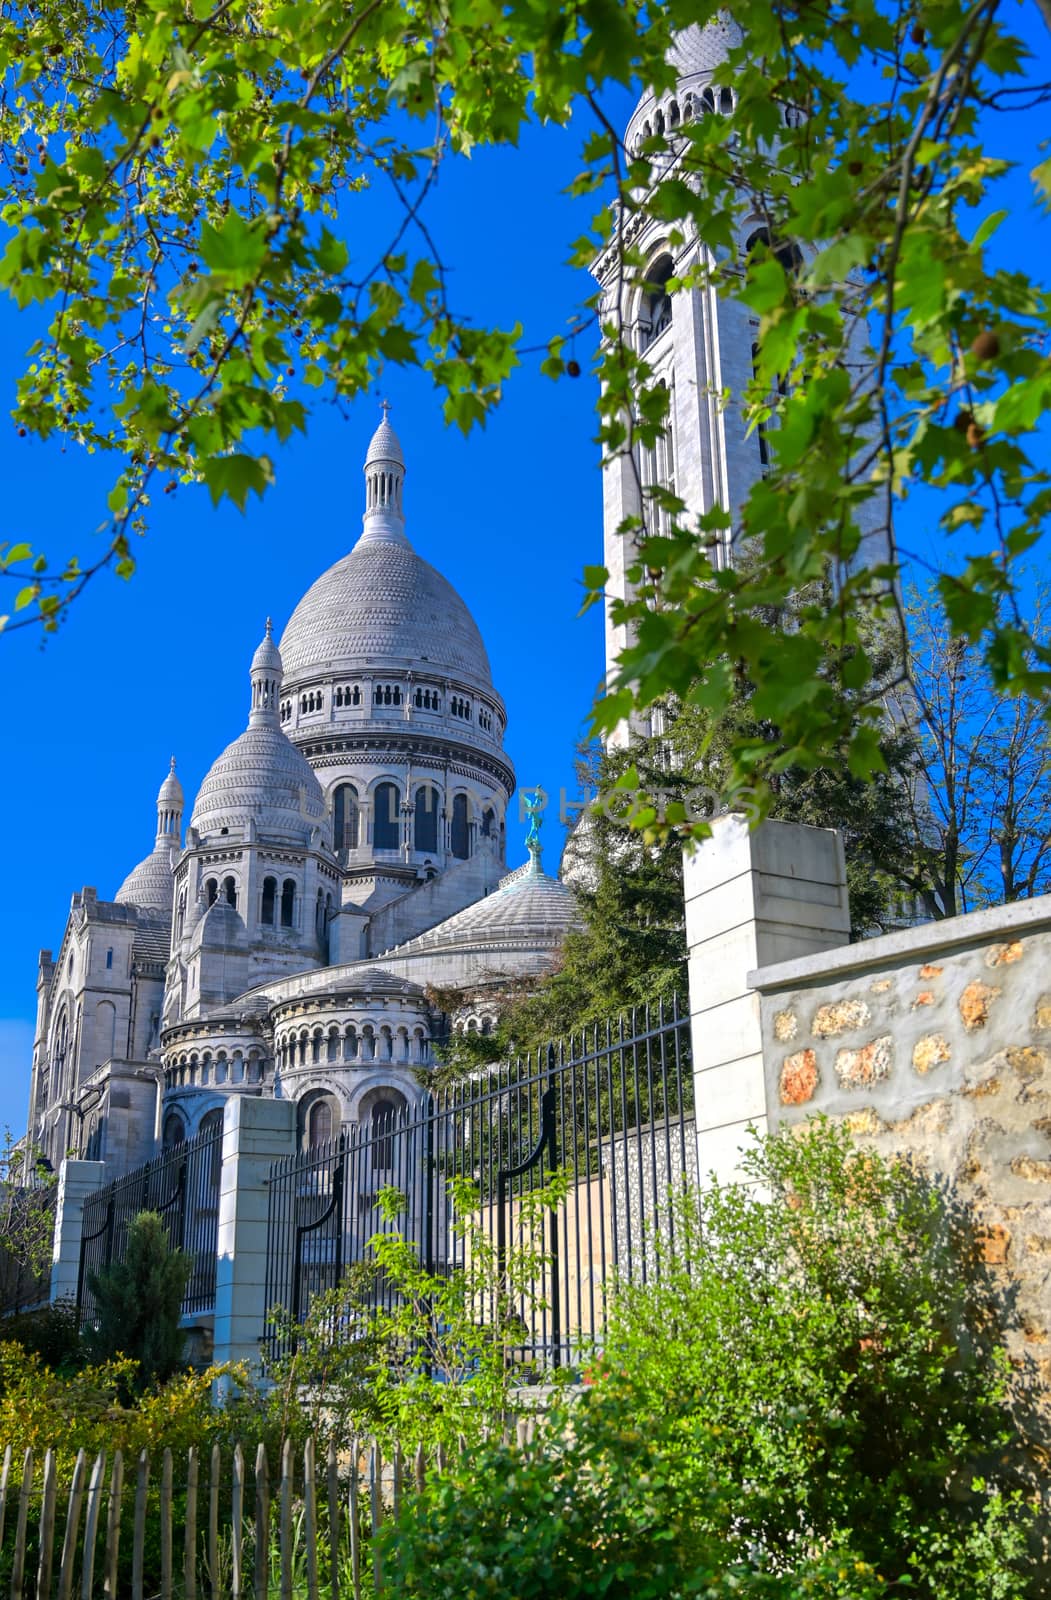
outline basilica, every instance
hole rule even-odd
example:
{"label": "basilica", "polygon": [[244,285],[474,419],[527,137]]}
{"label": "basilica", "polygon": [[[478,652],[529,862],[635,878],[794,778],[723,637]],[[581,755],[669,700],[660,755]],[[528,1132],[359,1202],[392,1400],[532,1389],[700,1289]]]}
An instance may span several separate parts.
{"label": "basilica", "polygon": [[[220,1121],[229,1096],[270,1096],[294,1100],[303,1144],[326,1142],[345,1125],[389,1117],[418,1099],[439,1029],[490,1030],[507,983],[548,971],[576,914],[572,890],[543,870],[535,842],[525,864],[508,873],[505,844],[515,773],[504,749],[505,711],[478,627],[460,596],[412,547],[404,523],[404,455],[386,409],[366,453],[363,531],[353,550],[320,576],[296,606],[278,643],[269,623],[248,668],[246,728],[213,761],[184,824],[184,795],[173,762],[158,792],[155,845],[108,900],[89,887],[74,895],[61,947],[41,953],[28,1137],[56,1167],[69,1149],[103,1162],[113,1177]],[[452,1014],[436,1011],[433,992],[454,996]]]}

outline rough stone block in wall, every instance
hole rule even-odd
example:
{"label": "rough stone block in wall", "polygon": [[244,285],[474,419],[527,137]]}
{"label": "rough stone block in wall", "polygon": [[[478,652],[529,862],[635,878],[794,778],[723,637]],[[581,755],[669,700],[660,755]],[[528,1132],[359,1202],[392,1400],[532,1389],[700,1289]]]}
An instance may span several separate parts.
{"label": "rough stone block in wall", "polygon": [[983,1256],[992,1270],[1017,1284],[1018,1354],[1043,1361],[1051,1384],[1051,1085],[1051,896],[895,934],[753,973],[748,981],[759,994],[768,1110],[772,1125],[796,1122],[818,1111],[842,1119],[858,1139],[887,1152],[908,1153],[931,1173],[947,1178],[975,1212]]}

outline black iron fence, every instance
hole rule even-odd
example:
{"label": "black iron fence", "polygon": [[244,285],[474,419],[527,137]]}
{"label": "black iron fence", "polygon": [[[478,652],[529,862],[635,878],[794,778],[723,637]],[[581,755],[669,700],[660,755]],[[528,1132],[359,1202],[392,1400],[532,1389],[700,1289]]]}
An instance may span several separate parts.
{"label": "black iron fence", "polygon": [[213,1309],[215,1296],[222,1134],[221,1125],[164,1151],[161,1156],[94,1192],[85,1203],[76,1304],[82,1321],[92,1321],[96,1310],[88,1276],[126,1258],[128,1223],[142,1211],[154,1211],[161,1215],[172,1247],[185,1250],[193,1256],[193,1268],[182,1307],[184,1315]]}
{"label": "black iron fence", "polygon": [[[532,1276],[515,1287],[510,1312],[521,1335],[522,1359],[536,1363],[565,1363],[584,1342],[601,1336],[606,1288],[614,1278],[639,1281],[658,1270],[662,1249],[673,1243],[669,1195],[698,1178],[688,1022],[675,1001],[629,1014],[525,1060],[486,1069],[451,1087],[424,1096],[420,1104],[397,1117],[348,1129],[337,1139],[276,1162],[270,1174],[267,1261],[267,1304],[302,1322],[317,1295],[336,1286],[352,1263],[373,1259],[377,1237],[395,1232],[415,1245],[423,1267],[440,1274],[465,1264],[472,1237],[490,1242],[498,1262],[517,1244],[532,1249]],[[471,1180],[470,1212],[456,1227],[451,1190],[455,1178]],[[562,1193],[555,1206],[538,1210],[528,1201],[557,1174]],[[285,1349],[288,1334],[272,1319],[265,1334],[271,1357]],[[376,1306],[390,1306],[395,1290],[379,1275],[369,1291]],[[397,1192],[396,1210],[380,1205],[382,1191]]]}

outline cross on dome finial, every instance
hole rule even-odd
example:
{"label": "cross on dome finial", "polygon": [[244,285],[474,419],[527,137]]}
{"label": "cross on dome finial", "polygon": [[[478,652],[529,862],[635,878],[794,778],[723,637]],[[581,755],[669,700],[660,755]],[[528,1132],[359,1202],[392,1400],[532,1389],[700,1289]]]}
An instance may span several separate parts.
{"label": "cross on dome finial", "polygon": [[383,413],[383,419],[385,422],[389,422],[389,414],[392,408],[389,400],[385,399],[381,401],[381,409]]}
{"label": "cross on dome finial", "polygon": [[174,754],[170,757],[170,771],[173,775],[176,771],[176,758]]}

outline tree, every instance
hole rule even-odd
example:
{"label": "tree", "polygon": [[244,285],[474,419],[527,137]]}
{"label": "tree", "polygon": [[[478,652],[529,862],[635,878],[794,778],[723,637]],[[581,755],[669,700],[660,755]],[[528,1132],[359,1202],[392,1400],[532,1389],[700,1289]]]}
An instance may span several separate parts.
{"label": "tree", "polygon": [[135,1388],[140,1391],[169,1380],[183,1363],[185,1337],[180,1325],[181,1307],[194,1261],[191,1256],[182,1250],[171,1250],[162,1220],[156,1212],[141,1212],[128,1223],[125,1259],[87,1277],[96,1305],[97,1324],[85,1336],[90,1357],[102,1363],[123,1356],[136,1362]]}
{"label": "tree", "polygon": [[46,1299],[53,1249],[57,1176],[28,1139],[13,1141],[9,1127],[5,1128],[3,1147],[0,1151],[0,1304],[6,1312],[17,1311]]}
{"label": "tree", "polygon": [[[907,606],[910,646],[909,691],[892,697],[893,719],[913,726],[913,773],[903,792],[910,808],[913,851],[907,874],[928,915],[938,918],[1045,893],[1051,885],[1051,744],[1047,724],[1037,703],[999,690],[980,653],[964,639],[952,637],[928,592],[912,591]],[[1046,589],[1037,585],[1032,602],[1032,636],[1045,647],[1049,639]]]}
{"label": "tree", "polygon": [[[21,306],[49,307],[52,319],[17,387],[16,425],[44,438],[59,433],[115,459],[106,552],[93,564],[16,545],[4,550],[14,621],[54,622],[100,566],[132,571],[131,541],[158,486],[197,482],[241,505],[272,480],[272,446],[308,423],[308,398],[359,395],[387,362],[429,370],[452,422],[466,429],[484,420],[520,357],[518,330],[480,329],[457,309],[425,222],[425,201],[442,165],[479,145],[514,143],[526,121],[588,121],[576,195],[614,200],[627,227],[616,232],[620,277],[637,281],[647,266],[625,242],[636,215],[696,227],[712,253],[670,292],[700,286],[741,299],[759,321],[755,381],[745,397],[753,423],[770,422],[771,468],[742,507],[741,528],[763,557],[748,576],[724,562],[728,514],[718,507],[693,520],[671,493],[656,493],[635,535],[634,594],[616,618],[636,631],[595,714],[600,731],[671,694],[726,711],[737,665],[755,686],[757,715],[776,724],[786,745],[822,762],[844,755],[858,779],[879,769],[879,694],[863,638],[865,624],[895,609],[894,562],[859,562],[862,525],[919,482],[940,492],[948,556],[937,588],[950,632],[982,653],[999,692],[1045,695],[1050,656],[1025,623],[1014,567],[1038,539],[1051,487],[1028,447],[1051,402],[1051,371],[1043,350],[1051,309],[1030,275],[991,268],[985,251],[998,219],[982,212],[1003,163],[978,137],[978,117],[1048,94],[1023,82],[1025,52],[1001,18],[1001,0],[733,0],[729,10],[746,35],[715,79],[734,91],[733,116],[708,115],[627,151],[603,106],[612,85],[671,83],[666,54],[674,29],[727,14],[718,0],[588,0],[587,6],[448,0],[437,10],[380,0],[355,8],[257,0],[31,0],[8,7],[0,31],[0,144],[9,191],[0,282]],[[601,323],[599,437],[607,454],[653,447],[663,427],[668,397],[615,316]],[[371,259],[356,252],[355,195],[371,178],[393,185],[404,211],[397,235]],[[833,565],[836,600],[786,638],[757,617]],[[731,787],[749,781],[765,804],[777,752],[731,747]],[[832,674],[818,681],[817,662],[831,660],[869,700],[845,722]],[[573,248],[583,266],[614,236],[605,203]],[[737,223],[756,214],[772,242],[739,259]],[[542,366],[553,379],[575,367],[558,332]],[[854,359],[858,326],[872,334],[871,367]],[[603,597],[604,570],[586,571],[591,599]],[[580,315],[607,317],[596,297]],[[1046,192],[1051,163],[1034,180]]]}

